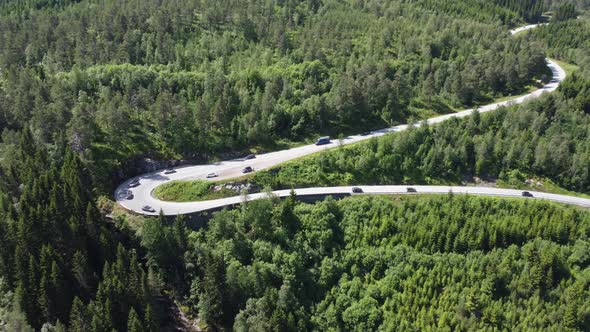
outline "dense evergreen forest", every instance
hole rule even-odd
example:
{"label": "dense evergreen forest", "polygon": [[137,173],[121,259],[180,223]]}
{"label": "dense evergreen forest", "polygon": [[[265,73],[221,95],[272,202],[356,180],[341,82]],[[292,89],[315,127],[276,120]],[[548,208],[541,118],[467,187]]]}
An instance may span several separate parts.
{"label": "dense evergreen forest", "polygon": [[28,331],[32,328],[38,330],[43,325],[47,329],[53,328],[57,331],[73,331],[80,332],[121,330],[128,325],[128,331],[157,331],[162,314],[155,302],[158,292],[158,278],[149,274],[136,251],[123,246],[129,244],[125,234],[118,231],[105,218],[97,206],[95,198],[90,190],[93,186],[87,171],[76,154],[68,147],[64,139],[51,150],[36,144],[30,131],[26,129],[11,138],[10,157],[3,160],[7,170],[0,172],[2,192],[0,196],[0,291],[2,295],[0,319],[6,326],[0,325],[0,330],[15,331]]}
{"label": "dense evergreen forest", "polygon": [[[163,299],[173,295],[212,329],[224,327],[240,330],[283,330],[462,329],[488,328],[589,329],[588,290],[589,212],[549,204],[447,196],[413,201],[375,198],[328,201],[312,205],[267,200],[245,204],[240,210],[218,212],[203,230],[188,233],[183,219],[147,218],[136,235],[122,219],[111,219],[109,204],[97,198],[126,177],[135,158],[206,160],[225,152],[272,148],[305,140],[320,133],[339,135],[416,119],[526,91],[546,74],[545,51],[587,68],[587,21],[568,20],[588,3],[577,2],[576,11],[562,1],[450,0],[381,1],[371,0],[199,0],[0,0],[0,331],[159,331],[171,317]],[[589,192],[589,82],[580,74],[568,79],[559,93],[510,111],[452,122],[436,128],[422,128],[369,143],[367,150],[339,150],[304,162],[315,178],[301,172],[295,179],[321,184],[364,181],[383,182],[457,178],[466,173],[500,176],[515,169],[546,176],[573,190]],[[556,9],[558,23],[521,37],[510,38],[508,28],[542,19],[541,12]],[[263,172],[254,179],[265,185],[288,186],[289,166],[281,169],[274,180]]]}
{"label": "dense evergreen forest", "polygon": [[115,173],[126,170],[133,157],[208,159],[217,153],[254,147],[269,149],[284,141],[300,141],[320,133],[335,135],[451,112],[456,108],[488,102],[493,98],[521,93],[545,73],[543,45],[535,40],[510,38],[507,29],[533,17],[542,2],[463,0],[428,1],[336,1],[332,0],[282,1],[128,1],[44,1],[7,2],[0,20],[0,108],[0,126],[6,130],[20,130],[28,125],[38,143],[54,144],[56,130],[66,128],[66,140],[81,156],[103,192],[109,192],[119,178],[112,179]]}
{"label": "dense evergreen forest", "polygon": [[190,235],[190,251],[183,257],[191,269],[186,273],[191,281],[190,306],[210,326],[226,326],[238,331],[300,331],[304,330],[395,331],[424,330],[459,331],[486,330],[590,330],[590,242],[590,215],[588,211],[544,202],[455,196],[451,195],[423,198],[357,197],[336,201],[330,199],[313,205],[298,203],[292,198],[279,202],[267,200],[249,202],[240,209],[217,213],[206,228]]}

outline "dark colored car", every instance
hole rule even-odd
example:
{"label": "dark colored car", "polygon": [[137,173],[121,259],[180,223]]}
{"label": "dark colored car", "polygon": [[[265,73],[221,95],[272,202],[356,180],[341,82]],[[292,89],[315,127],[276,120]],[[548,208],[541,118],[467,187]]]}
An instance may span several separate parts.
{"label": "dark colored car", "polygon": [[255,159],[257,157],[253,154],[248,154],[250,155],[245,156],[244,159],[247,160]]}
{"label": "dark colored car", "polygon": [[362,133],[361,132],[361,136],[367,136],[371,134],[371,131],[366,131]]}
{"label": "dark colored car", "polygon": [[132,200],[134,197],[134,195],[132,191],[130,190],[129,189],[126,193],[125,198],[128,200]]}
{"label": "dark colored car", "polygon": [[249,173],[253,171],[252,167],[249,166],[245,167],[242,171],[242,173]]}
{"label": "dark colored car", "polygon": [[407,187],[406,190],[408,193],[416,193],[417,191],[415,188],[411,187]]}
{"label": "dark colored car", "polygon": [[173,169],[166,169],[164,172],[164,174],[172,174],[177,172]]}
{"label": "dark colored car", "polygon": [[150,206],[146,205],[142,207],[142,210],[148,212],[153,212],[151,213],[155,212],[155,209]]}
{"label": "dark colored car", "polygon": [[315,145],[323,145],[331,143],[329,135],[325,137],[321,137],[316,141]]}
{"label": "dark colored car", "polygon": [[133,187],[131,188],[139,186],[140,184],[139,180],[136,179],[134,180],[129,183],[129,187]]}
{"label": "dark colored car", "polygon": [[524,197],[533,197],[532,193],[531,193],[527,191],[523,191],[521,195]]}
{"label": "dark colored car", "polygon": [[362,188],[357,187],[353,187],[352,190],[353,193],[363,193],[363,192]]}

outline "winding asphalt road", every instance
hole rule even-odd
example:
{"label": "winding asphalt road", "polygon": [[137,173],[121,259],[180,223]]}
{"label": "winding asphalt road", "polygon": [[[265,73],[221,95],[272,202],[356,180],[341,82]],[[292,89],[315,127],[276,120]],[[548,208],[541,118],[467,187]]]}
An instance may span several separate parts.
{"label": "winding asphalt road", "polygon": [[[206,179],[206,174],[214,172],[219,176],[214,180],[221,180],[235,178],[242,175],[242,169],[247,166],[252,167],[255,171],[267,169],[281,163],[324,150],[333,148],[341,144],[346,145],[385,135],[389,133],[403,131],[413,125],[418,126],[422,123],[415,123],[410,125],[406,124],[380,130],[373,131],[367,135],[356,135],[347,137],[339,141],[320,146],[312,145],[307,145],[285,150],[258,155],[255,159],[248,160],[238,159],[211,164],[185,167],[175,169],[176,173],[168,174],[160,171],[144,174],[128,180],[118,187],[115,193],[115,198],[118,203],[127,210],[146,215],[157,215],[160,210],[166,215],[173,215],[186,214],[214,209],[227,205],[232,205],[240,202],[243,198],[239,196],[217,200],[198,202],[172,202],[162,201],[152,196],[153,190],[160,185],[175,180],[187,180]],[[522,103],[529,99],[535,98],[546,92],[552,92],[557,88],[566,75],[565,71],[556,63],[548,59],[547,64],[553,74],[552,81],[538,90],[523,96],[507,101],[492,104],[476,108],[481,113],[495,110],[499,107]],[[515,192],[505,189],[469,187],[451,187],[415,186],[423,194],[431,193],[435,194],[447,192],[451,189],[455,192],[482,195],[507,196],[520,196],[520,191]],[[309,188],[296,190],[298,195],[323,194],[327,191],[331,194],[350,193],[350,187],[338,187],[336,188]],[[364,187],[367,194],[381,190],[383,194],[400,194],[405,192],[405,186],[379,186],[375,187]],[[425,121],[429,124],[434,124],[442,122],[454,117],[463,118],[473,113],[474,109],[469,109],[460,112],[434,117]],[[535,197],[554,200],[566,203],[577,204],[579,198],[564,196],[550,198],[550,194],[534,193]],[[528,26],[510,31],[513,34],[536,27]],[[153,207],[156,212],[146,212],[141,209],[146,205]],[[126,194],[131,189],[133,193],[133,199],[126,199]],[[248,199],[260,198],[262,194],[249,195]],[[130,186],[133,180],[139,180],[139,185],[135,187]],[[285,191],[277,191],[277,195],[282,196]]]}

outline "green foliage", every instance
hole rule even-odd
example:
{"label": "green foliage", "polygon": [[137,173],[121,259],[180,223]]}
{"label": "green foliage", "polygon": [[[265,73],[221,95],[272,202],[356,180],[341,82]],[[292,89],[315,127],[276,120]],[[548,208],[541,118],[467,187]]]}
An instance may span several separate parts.
{"label": "green foliage", "polygon": [[186,226],[183,219],[180,217],[176,220],[172,227],[166,227],[167,223],[162,215],[158,218],[152,218],[146,219],[142,229],[142,244],[148,251],[148,257],[150,268],[159,269],[164,276],[167,282],[176,286],[179,291],[184,291],[182,287],[185,283],[184,278],[185,269],[183,256],[187,248]]}
{"label": "green foliage", "polygon": [[166,201],[176,201],[181,202],[198,201],[202,201],[234,196],[237,194],[232,190],[224,187],[216,191],[214,190],[215,184],[209,181],[199,180],[193,181],[172,181],[158,187],[153,191],[153,195],[159,199]]}
{"label": "green foliage", "polygon": [[14,308],[7,319],[11,330],[22,330],[29,325],[38,330],[44,325],[63,330],[64,326],[60,322],[66,323],[71,331],[107,331],[126,326],[130,308],[135,308],[137,314],[145,316],[145,306],[152,302],[152,290],[147,283],[147,276],[135,252],[128,253],[97,208],[91,190],[92,182],[87,170],[78,156],[68,148],[58,147],[50,153],[43,145],[36,144],[30,131],[26,129],[19,133],[5,134],[3,144],[13,158],[5,159],[0,169],[2,188],[0,195],[0,224],[2,243],[0,254],[0,280],[6,280],[5,287],[14,291]]}
{"label": "green foliage", "polygon": [[[255,146],[273,150],[280,141],[303,141],[322,133],[334,136],[407,121],[469,105],[482,104],[499,97],[519,94],[544,73],[544,50],[539,44],[526,39],[509,38],[508,27],[535,18],[540,1],[488,1],[478,0],[365,1],[303,0],[271,2],[249,1],[129,1],[109,0],[98,3],[91,1],[33,1],[19,2],[27,11],[4,9],[12,13],[0,15],[0,88],[0,128],[20,129],[29,126],[37,142],[51,144],[63,139],[76,151],[81,152],[100,192],[109,194],[116,183],[115,171],[133,172],[133,158],[142,157],[205,160],[224,151],[244,149]],[[57,130],[66,129],[65,137],[56,137]]]}
{"label": "green foliage", "polygon": [[263,330],[290,331],[313,330],[389,330],[564,329],[587,330],[590,326],[589,305],[590,259],[588,255],[590,228],[590,213],[584,210],[540,201],[494,199],[454,195],[433,197],[414,197],[396,198],[371,196],[347,198],[337,202],[331,199],[311,205],[295,203],[291,198],[281,202],[265,200],[248,202],[239,210],[217,212],[206,227],[191,235],[191,259],[196,268],[189,297],[194,300],[191,307],[210,325],[232,327],[238,331]]}
{"label": "green foliage", "polygon": [[575,20],[560,21],[540,27],[530,32],[530,37],[547,45],[547,51],[549,56],[576,64],[582,69],[583,75],[587,75],[590,70],[590,45],[587,44],[590,39],[590,19],[587,17],[582,17]]}
{"label": "green foliage", "polygon": [[251,180],[260,187],[285,188],[309,186],[329,186],[351,184],[455,183],[462,182],[466,175],[474,175],[505,179],[510,178],[513,184],[524,183],[526,173],[548,178],[561,187],[584,193],[590,193],[589,153],[590,139],[588,128],[590,124],[590,95],[584,91],[590,91],[590,81],[585,80],[581,75],[574,74],[562,83],[558,93],[508,109],[503,109],[487,114],[476,113],[465,119],[450,120],[433,127],[423,126],[351,146],[332,150],[281,165],[273,170],[257,172]]}
{"label": "green foliage", "polygon": [[553,13],[552,18],[553,22],[558,22],[576,18],[578,14],[575,4],[571,3],[564,3],[558,6],[557,6]]}

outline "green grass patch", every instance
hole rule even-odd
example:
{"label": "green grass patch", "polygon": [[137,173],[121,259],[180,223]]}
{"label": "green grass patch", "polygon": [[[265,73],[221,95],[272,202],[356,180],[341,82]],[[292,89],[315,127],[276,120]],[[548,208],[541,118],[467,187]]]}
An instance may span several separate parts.
{"label": "green grass patch", "polygon": [[235,196],[236,194],[232,189],[223,188],[218,191],[213,191],[216,183],[202,180],[195,180],[193,181],[172,181],[157,187],[153,192],[154,197],[164,201],[182,202],[199,201],[209,200]]}
{"label": "green grass patch", "polygon": [[575,71],[579,69],[579,67],[573,64],[562,61],[555,59],[549,59],[555,62],[560,66],[563,68],[566,73],[567,76],[569,76]]}
{"label": "green grass patch", "polygon": [[[523,96],[533,92],[542,87],[542,85],[536,85],[532,84],[527,86],[526,86],[524,90],[525,91],[520,94],[516,95],[511,95],[499,97],[492,99],[490,103],[488,104],[504,102],[515,99]],[[479,106],[483,106],[485,105],[481,105]]]}

